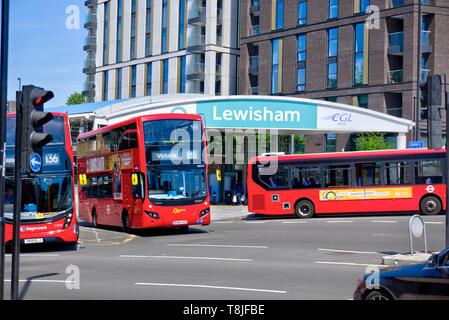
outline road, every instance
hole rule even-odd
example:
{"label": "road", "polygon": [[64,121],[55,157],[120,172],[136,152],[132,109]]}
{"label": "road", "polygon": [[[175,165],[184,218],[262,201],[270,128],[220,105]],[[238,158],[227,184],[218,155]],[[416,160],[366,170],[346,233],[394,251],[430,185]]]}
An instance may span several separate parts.
{"label": "road", "polygon": [[[28,247],[21,256],[21,298],[26,299],[236,299],[351,299],[357,278],[371,265],[379,265],[384,254],[409,252],[408,216],[384,216],[346,217],[331,217],[302,220],[287,218],[257,219],[218,221],[207,227],[195,227],[184,233],[177,230],[152,230],[134,235],[127,235],[116,230],[82,227],[79,248],[55,247]],[[444,216],[425,217],[430,251],[438,251],[444,248]],[[80,288],[69,290],[66,285],[73,285],[69,265],[79,269]],[[6,261],[9,272],[11,257],[9,253]],[[6,288],[8,294],[10,285],[7,281]]]}

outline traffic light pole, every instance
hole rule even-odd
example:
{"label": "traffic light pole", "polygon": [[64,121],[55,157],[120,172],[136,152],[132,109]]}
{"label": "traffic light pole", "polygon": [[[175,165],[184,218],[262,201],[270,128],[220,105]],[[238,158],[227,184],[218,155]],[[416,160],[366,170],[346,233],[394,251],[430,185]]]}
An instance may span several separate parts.
{"label": "traffic light pole", "polygon": [[14,177],[15,184],[14,203],[13,226],[12,262],[11,296],[11,300],[18,300],[19,282],[19,269],[20,247],[20,226],[21,214],[22,176],[22,139],[23,107],[23,92],[17,92],[16,105],[16,127],[15,150],[15,179]]}
{"label": "traffic light pole", "polygon": [[415,114],[415,118],[416,122],[415,127],[415,140],[418,141],[421,139],[420,130],[420,112],[421,106],[419,97],[420,89],[421,77],[422,79],[421,72],[421,62],[422,56],[421,58],[422,52],[421,48],[422,42],[422,6],[421,1],[418,1],[418,33],[417,56],[417,81],[416,88],[417,96]]}
{"label": "traffic light pole", "polygon": [[6,111],[7,103],[7,90],[8,68],[9,18],[9,0],[2,0],[1,7],[1,36],[0,44],[1,48],[0,59],[0,85],[1,89],[0,96],[0,301],[4,299],[5,250],[5,232],[4,209],[5,172],[5,155],[6,125],[7,115]]}

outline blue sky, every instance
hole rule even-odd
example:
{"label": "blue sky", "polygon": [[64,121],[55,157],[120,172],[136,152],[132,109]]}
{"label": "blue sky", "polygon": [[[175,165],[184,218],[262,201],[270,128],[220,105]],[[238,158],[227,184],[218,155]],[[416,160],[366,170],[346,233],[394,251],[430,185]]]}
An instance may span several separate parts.
{"label": "blue sky", "polygon": [[[18,88],[18,77],[22,78],[22,85],[33,84],[51,90],[55,93],[55,98],[45,106],[57,106],[64,105],[68,96],[76,91],[81,93],[85,77],[82,71],[86,54],[83,50],[84,40],[86,32],[83,27],[87,10],[84,6],[84,0],[12,0],[10,7],[10,29],[8,91],[8,99],[15,100],[15,92]],[[80,10],[80,29],[66,29],[66,23],[67,15],[66,10],[69,5],[76,5]]]}

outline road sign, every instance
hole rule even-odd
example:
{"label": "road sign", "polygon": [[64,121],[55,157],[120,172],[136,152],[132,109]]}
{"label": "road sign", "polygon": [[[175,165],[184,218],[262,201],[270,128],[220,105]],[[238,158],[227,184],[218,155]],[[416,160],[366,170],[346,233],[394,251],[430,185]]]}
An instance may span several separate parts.
{"label": "road sign", "polygon": [[30,157],[29,163],[30,167],[30,169],[34,172],[38,172],[41,170],[42,166],[42,160],[41,156],[37,153],[33,153]]}
{"label": "road sign", "polygon": [[410,141],[409,144],[409,148],[412,149],[417,149],[424,148],[424,144],[423,141]]}

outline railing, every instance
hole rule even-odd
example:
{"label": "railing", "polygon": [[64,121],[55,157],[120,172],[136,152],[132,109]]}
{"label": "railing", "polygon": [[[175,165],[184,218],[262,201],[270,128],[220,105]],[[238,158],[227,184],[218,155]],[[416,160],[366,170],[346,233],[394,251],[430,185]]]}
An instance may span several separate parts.
{"label": "railing", "polygon": [[249,59],[249,70],[250,74],[254,75],[258,75],[259,63],[259,57],[257,56],[250,56]]}
{"label": "railing", "polygon": [[95,59],[86,59],[84,63],[84,68],[87,69],[91,69],[96,67],[96,63]]}
{"label": "railing", "polygon": [[206,17],[206,7],[200,6],[195,9],[191,10],[188,17],[189,20],[193,19],[204,18]]}
{"label": "railing", "polygon": [[220,25],[222,24],[223,18],[223,10],[221,9],[217,9],[217,24]]}
{"label": "railing", "polygon": [[255,25],[251,26],[251,36],[255,36],[260,34],[260,25]]}
{"label": "railing", "polygon": [[390,33],[388,39],[389,37],[389,51],[393,53],[403,53],[403,47],[404,41],[403,32],[397,32],[393,33]]}
{"label": "railing", "polygon": [[91,46],[95,46],[96,44],[96,37],[91,35],[85,38],[85,41],[84,46],[86,47]]}
{"label": "railing", "polygon": [[216,64],[216,69],[215,67],[216,71],[215,69],[216,72],[216,75],[219,76],[221,75],[222,65],[220,64]]}
{"label": "railing", "polygon": [[86,92],[91,91],[95,89],[95,82],[85,82],[83,86],[83,91]]}
{"label": "railing", "polygon": [[421,81],[423,82],[427,80],[427,78],[430,74],[430,69],[422,69],[421,74]]}
{"label": "railing", "polygon": [[258,86],[254,86],[250,88],[251,91],[251,95],[258,95]]}
{"label": "railing", "polygon": [[431,43],[430,39],[431,35],[431,32],[429,31],[424,30],[423,32],[422,30],[422,44],[423,52],[429,52],[431,47],[430,43]]}
{"label": "railing", "polygon": [[187,69],[187,75],[197,75],[204,74],[205,68],[205,64],[201,62],[197,62],[190,65],[189,66]]}
{"label": "railing", "polygon": [[400,70],[396,70],[388,71],[387,74],[387,83],[389,84],[393,84],[402,83],[403,81],[403,71],[401,68]]}
{"label": "railing", "polygon": [[251,14],[255,15],[259,15],[260,13],[260,1],[258,0],[252,0],[251,3],[251,5],[250,10]]}
{"label": "railing", "polygon": [[97,21],[97,15],[94,13],[89,13],[86,17],[85,23],[86,25],[89,24],[95,24]]}
{"label": "railing", "polygon": [[205,35],[194,35],[196,36],[189,37],[188,43],[188,47],[200,46],[204,46],[205,44]]}

